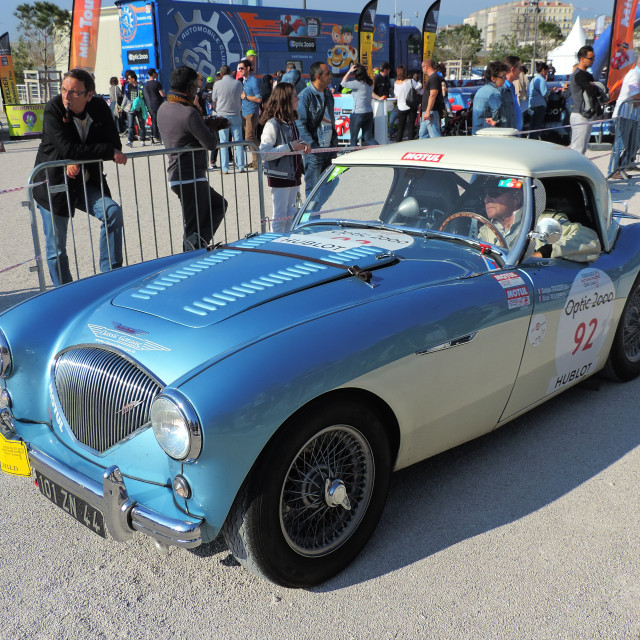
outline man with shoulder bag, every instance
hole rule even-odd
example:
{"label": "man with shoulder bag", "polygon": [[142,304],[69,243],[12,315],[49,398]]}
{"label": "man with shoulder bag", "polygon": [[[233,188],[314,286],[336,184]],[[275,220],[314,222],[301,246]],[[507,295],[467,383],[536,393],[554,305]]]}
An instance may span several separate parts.
{"label": "man with shoulder bag", "polygon": [[593,77],[587,70],[592,64],[595,57],[593,47],[585,45],[579,49],[577,56],[579,61],[577,67],[570,77],[569,90],[573,103],[570,116],[571,132],[571,142],[570,147],[583,155],[587,149],[592,127],[590,122],[595,116],[595,111],[587,106],[585,111],[585,95],[588,100],[597,100],[600,94],[600,89],[596,85]]}

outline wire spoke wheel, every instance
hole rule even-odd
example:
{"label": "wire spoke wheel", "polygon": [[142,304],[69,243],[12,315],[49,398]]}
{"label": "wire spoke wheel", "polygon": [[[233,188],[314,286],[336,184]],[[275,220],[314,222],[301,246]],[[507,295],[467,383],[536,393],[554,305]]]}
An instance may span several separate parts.
{"label": "wire spoke wheel", "polygon": [[623,319],[623,347],[627,358],[632,362],[636,362],[640,361],[640,288],[636,288],[630,297],[628,303]]}
{"label": "wire spoke wheel", "polygon": [[297,453],[285,476],[280,498],[280,522],[283,535],[288,545],[299,554],[312,557],[328,554],[343,544],[357,528],[366,512],[373,491],[375,476],[375,468],[372,450],[367,440],[359,431],[347,425],[334,425],[320,431],[307,441]]}

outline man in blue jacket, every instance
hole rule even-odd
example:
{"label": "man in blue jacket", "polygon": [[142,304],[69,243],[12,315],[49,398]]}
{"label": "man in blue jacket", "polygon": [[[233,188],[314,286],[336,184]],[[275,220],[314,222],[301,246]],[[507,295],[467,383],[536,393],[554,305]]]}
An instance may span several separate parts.
{"label": "man in blue jacket", "polygon": [[313,150],[325,147],[337,147],[338,137],[335,128],[334,101],[333,94],[329,88],[332,76],[328,66],[322,62],[316,62],[311,65],[309,72],[311,82],[300,95],[297,109],[298,117],[296,123],[301,139],[310,145],[312,152],[303,156],[305,179],[305,194],[307,198],[325,169],[331,164],[331,160],[337,156],[336,152],[320,153],[314,153]]}

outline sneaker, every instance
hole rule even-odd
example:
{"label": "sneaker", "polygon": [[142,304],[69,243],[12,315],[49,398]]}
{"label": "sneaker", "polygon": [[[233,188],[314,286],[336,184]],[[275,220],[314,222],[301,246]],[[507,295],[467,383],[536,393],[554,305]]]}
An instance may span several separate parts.
{"label": "sneaker", "polygon": [[132,147],[133,145],[134,144],[130,141],[128,141],[124,144],[128,147]]}
{"label": "sneaker", "polygon": [[248,173],[248,169],[246,168],[241,168],[243,169],[239,169],[235,172],[240,173]]}
{"label": "sneaker", "polygon": [[213,162],[211,163],[210,164],[210,165],[212,169],[216,169],[218,168],[217,163]]}
{"label": "sneaker", "polygon": [[144,142],[146,141],[142,141],[141,144],[142,147],[144,147],[146,143]]}

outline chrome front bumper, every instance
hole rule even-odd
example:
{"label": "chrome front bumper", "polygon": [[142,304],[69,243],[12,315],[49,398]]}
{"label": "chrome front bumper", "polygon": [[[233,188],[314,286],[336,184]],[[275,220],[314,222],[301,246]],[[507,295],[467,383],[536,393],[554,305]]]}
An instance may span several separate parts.
{"label": "chrome front bumper", "polygon": [[104,473],[100,484],[33,447],[29,446],[28,452],[32,467],[43,475],[61,486],[103,513],[106,527],[112,538],[121,542],[129,540],[136,530],[166,546],[177,546],[185,548],[194,548],[201,544],[201,519],[183,520],[168,517],[137,503],[129,498],[121,472],[117,466],[111,466]]}

